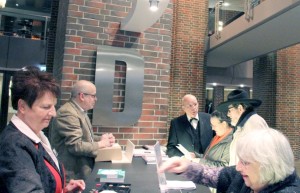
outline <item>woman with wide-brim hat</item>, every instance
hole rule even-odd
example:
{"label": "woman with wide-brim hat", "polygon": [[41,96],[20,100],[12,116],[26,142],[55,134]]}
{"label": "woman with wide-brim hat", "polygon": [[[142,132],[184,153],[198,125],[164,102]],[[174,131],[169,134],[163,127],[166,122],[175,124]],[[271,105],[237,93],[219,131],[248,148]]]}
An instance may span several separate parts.
{"label": "woman with wide-brim hat", "polygon": [[232,91],[228,94],[227,101],[221,103],[217,106],[217,110],[227,112],[227,116],[231,119],[231,124],[235,127],[235,131],[233,140],[230,147],[230,160],[229,165],[236,165],[239,160],[236,154],[236,142],[239,137],[244,134],[254,129],[261,128],[259,129],[265,128],[269,128],[265,120],[255,112],[255,108],[259,107],[261,105],[262,101],[258,99],[250,99],[248,94],[245,90],[237,89]]}

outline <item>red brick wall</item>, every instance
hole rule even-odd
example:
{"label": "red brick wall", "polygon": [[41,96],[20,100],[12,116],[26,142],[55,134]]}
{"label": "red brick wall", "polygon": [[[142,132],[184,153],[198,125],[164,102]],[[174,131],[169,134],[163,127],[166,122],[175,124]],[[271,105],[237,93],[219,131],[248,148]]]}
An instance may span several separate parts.
{"label": "red brick wall", "polygon": [[270,54],[262,56],[253,60],[253,94],[252,98],[256,98],[262,100],[262,105],[255,111],[265,119],[269,126],[274,128],[276,125],[275,121],[276,107],[276,70],[276,53],[270,53]]}
{"label": "red brick wall", "polygon": [[[99,134],[103,132],[113,132],[122,145],[126,139],[132,139],[136,145],[153,144],[157,140],[166,141],[170,119],[181,114],[181,97],[188,93],[196,95],[199,101],[200,111],[204,111],[205,93],[205,80],[206,76],[204,47],[208,21],[208,0],[171,0],[168,8],[158,22],[142,33],[138,33],[119,30],[119,22],[128,14],[127,12],[131,5],[131,1],[70,0],[68,8],[66,31],[66,37],[52,37],[56,40],[55,44],[48,47],[57,49],[57,44],[64,45],[64,54],[57,54],[53,63],[53,72],[58,78],[62,77],[62,90],[61,101],[63,103],[70,98],[70,89],[76,80],[83,79],[94,81],[96,58],[96,46],[101,45],[108,45],[120,47],[136,48],[145,59],[145,79],[142,115],[139,121],[133,126],[114,128],[105,128],[94,126],[95,132]],[[300,45],[278,51],[277,54],[263,56],[254,61],[254,67],[253,98],[259,98],[263,100],[263,105],[256,111],[266,119],[270,126],[283,131],[290,139],[296,158],[300,158],[299,113],[299,77]],[[114,92],[114,111],[122,110],[124,104],[124,96],[122,95],[123,81],[125,76],[122,64],[116,64],[115,84],[116,92]],[[69,2],[54,0],[56,7],[52,8],[56,10],[59,2],[61,10]],[[54,18],[60,20],[64,12]],[[53,60],[54,51],[49,58],[49,60]],[[56,33],[63,26],[57,26]],[[51,69],[51,61],[48,69]],[[63,58],[62,62],[58,59]]]}
{"label": "red brick wall", "polygon": [[299,130],[300,126],[300,111],[299,107],[300,103],[298,99],[300,95],[299,79],[300,75],[300,44],[288,48],[280,50],[278,52],[265,55],[254,60],[253,79],[253,98],[258,98],[263,101],[262,105],[256,111],[266,120],[270,127],[280,130],[289,138],[296,159],[300,159],[300,134]]}
{"label": "red brick wall", "polygon": [[205,70],[204,57],[205,37],[207,36],[208,12],[208,0],[177,0],[174,4],[174,8],[172,52],[171,71],[171,92],[169,104],[169,119],[170,119],[182,114],[181,105],[181,100],[184,95],[189,93],[195,95],[198,99],[200,111],[204,111],[205,101],[205,84],[206,74]]}
{"label": "red brick wall", "polygon": [[213,104],[214,110],[220,103],[224,102],[224,97],[226,97],[226,98],[225,102],[227,100],[227,96],[224,96],[224,86],[214,86],[213,89]]}
{"label": "red brick wall", "polygon": [[[69,99],[72,86],[77,80],[84,79],[94,81],[96,58],[96,49],[98,45],[107,45],[121,47],[135,48],[145,58],[145,70],[144,93],[142,114],[139,120],[135,125],[115,128],[110,128],[94,126],[95,133],[112,132],[120,144],[125,144],[125,139],[130,139],[137,145],[154,144],[157,139],[165,142],[167,130],[168,104],[170,93],[170,72],[171,44],[172,34],[171,30],[173,9],[171,1],[163,16],[152,27],[141,33],[124,31],[119,29],[120,22],[128,13],[128,11],[131,7],[131,2],[114,0],[108,1],[88,0],[70,0],[69,4],[66,31],[66,37],[62,73],[62,95],[61,99],[62,103]],[[116,92],[114,92],[114,110],[117,111],[122,109],[124,105],[124,97],[121,92],[125,85],[122,82],[125,76],[122,64],[116,64],[115,83]]]}
{"label": "red brick wall", "polygon": [[300,44],[281,50],[277,52],[277,69],[276,74],[277,78],[276,83],[276,128],[280,130],[287,135],[289,139],[291,144],[296,158],[300,160],[300,102],[299,98],[300,94],[300,85],[299,87],[300,79]]}
{"label": "red brick wall", "polygon": [[113,105],[112,112],[121,112],[124,110],[125,102],[125,96],[126,78],[126,73],[127,69],[126,64],[122,62],[118,62],[115,67],[115,73],[114,78],[115,76],[114,82],[113,101]]}

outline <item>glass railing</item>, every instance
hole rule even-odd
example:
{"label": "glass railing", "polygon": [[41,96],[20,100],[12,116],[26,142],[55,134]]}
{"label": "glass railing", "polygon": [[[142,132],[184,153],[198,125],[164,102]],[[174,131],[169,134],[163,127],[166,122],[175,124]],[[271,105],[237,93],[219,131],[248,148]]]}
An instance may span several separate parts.
{"label": "glass railing", "polygon": [[3,9],[0,9],[0,36],[9,36],[13,37],[26,38],[38,40],[46,40],[48,35],[48,24],[50,20],[50,14],[51,13],[47,14],[41,12],[37,12],[22,10],[14,8],[7,8],[7,7]]}
{"label": "glass railing", "polygon": [[251,19],[252,16],[253,18],[253,7],[257,6],[260,2],[262,0],[241,0],[239,1],[221,0],[216,2],[214,7],[210,8],[209,9],[209,31],[208,35],[211,35],[216,33],[216,35],[227,25],[244,15],[246,20],[247,19]]}
{"label": "glass railing", "polygon": [[[47,44],[50,18],[50,13],[41,12],[37,12],[33,9],[20,9],[21,5],[19,5],[18,8],[14,8],[10,7],[0,8],[0,43],[1,47],[0,56],[0,68],[18,68],[22,65],[45,65],[46,61]],[[24,5],[23,8],[27,8]]]}

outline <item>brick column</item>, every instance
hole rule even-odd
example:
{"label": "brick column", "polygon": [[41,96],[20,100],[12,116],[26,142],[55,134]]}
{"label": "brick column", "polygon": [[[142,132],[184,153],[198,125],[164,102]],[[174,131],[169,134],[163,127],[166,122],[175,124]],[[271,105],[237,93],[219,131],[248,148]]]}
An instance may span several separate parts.
{"label": "brick column", "polygon": [[294,153],[296,158],[300,160],[300,131],[299,133],[300,125],[300,99],[299,101],[300,92],[300,44],[281,50],[277,52],[277,66],[276,77],[277,75],[276,86],[276,129],[280,130],[287,135],[291,144]]}
{"label": "brick column", "polygon": [[262,105],[256,111],[266,120],[270,127],[280,130],[289,138],[296,159],[300,159],[300,136],[299,132],[300,124],[299,118],[300,110],[299,108],[300,104],[299,98],[300,94],[300,87],[298,86],[300,82],[300,44],[281,50],[276,53],[271,53],[258,58],[253,61],[253,98],[257,98],[263,101]]}
{"label": "brick column", "polygon": [[213,88],[213,104],[215,110],[217,106],[222,102],[224,102],[224,86],[216,86],[214,87]]}
{"label": "brick column", "polygon": [[170,86],[171,92],[169,104],[169,119],[170,119],[182,114],[181,107],[181,100],[184,95],[189,93],[194,95],[198,98],[200,111],[205,111],[205,81],[206,75],[204,61],[205,38],[207,35],[208,11],[208,0],[193,0],[189,1],[183,0],[174,0],[173,28],[171,64],[171,73],[170,77],[171,79]]}
{"label": "brick column", "polygon": [[[51,8],[51,19],[49,25],[49,36],[47,48],[47,71],[52,72],[54,77],[57,79],[55,80],[61,81],[62,77],[62,72],[61,74],[62,68],[63,58],[65,41],[66,27],[65,27],[67,23],[67,14],[66,14],[68,10],[69,0],[61,1],[57,0],[53,0]],[[58,101],[58,106],[60,102],[61,101]]]}
{"label": "brick column", "polygon": [[253,61],[253,87],[252,98],[254,98],[262,100],[262,104],[257,110],[256,108],[257,113],[263,117],[266,121],[270,127],[275,127],[275,119],[276,105],[275,107],[276,101],[275,97],[276,93],[276,76],[275,72],[276,66],[276,54],[272,53],[265,55],[254,60]]}

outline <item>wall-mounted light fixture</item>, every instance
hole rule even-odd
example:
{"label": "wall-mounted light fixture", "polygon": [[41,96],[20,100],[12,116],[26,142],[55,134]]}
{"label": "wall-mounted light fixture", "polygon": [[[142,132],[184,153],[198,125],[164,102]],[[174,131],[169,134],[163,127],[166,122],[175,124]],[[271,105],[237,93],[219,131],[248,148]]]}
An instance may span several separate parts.
{"label": "wall-mounted light fixture", "polygon": [[157,11],[158,9],[158,5],[159,1],[157,0],[149,0],[150,6],[150,10],[153,11]]}
{"label": "wall-mounted light fixture", "polygon": [[219,31],[219,32],[223,30],[223,21],[218,21],[218,24],[217,31]]}
{"label": "wall-mounted light fixture", "polygon": [[0,8],[4,8],[6,3],[6,0],[0,0]]}
{"label": "wall-mounted light fixture", "polygon": [[225,7],[231,6],[230,5],[230,3],[226,2],[225,2],[221,4]]}
{"label": "wall-mounted light fixture", "polygon": [[[121,22],[121,24],[120,29],[123,30],[137,32],[142,32],[149,28],[150,27],[162,16],[164,12],[167,8],[170,0],[132,0],[132,8],[128,14]],[[156,10],[158,11],[151,11],[150,8],[152,4],[157,6],[159,2],[159,9]],[[149,8],[149,4],[150,2],[150,6]]]}

